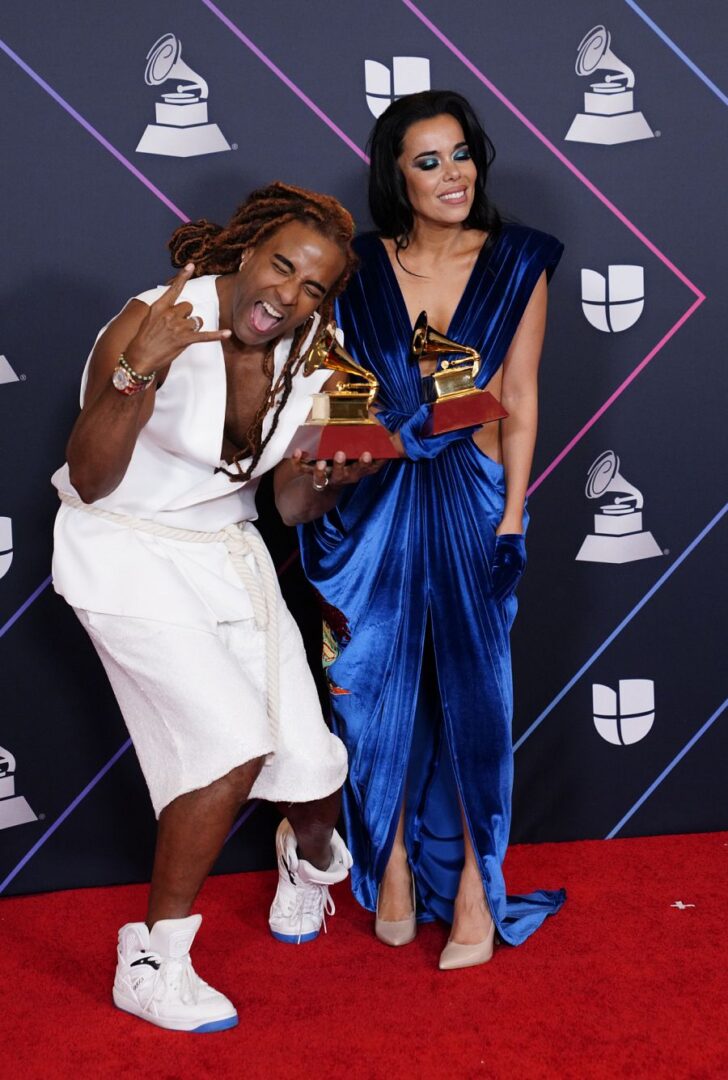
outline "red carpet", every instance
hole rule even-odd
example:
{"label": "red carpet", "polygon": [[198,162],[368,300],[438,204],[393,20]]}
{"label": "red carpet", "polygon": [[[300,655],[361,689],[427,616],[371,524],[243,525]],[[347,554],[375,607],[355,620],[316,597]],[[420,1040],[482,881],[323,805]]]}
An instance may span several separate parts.
{"label": "red carpet", "polygon": [[435,965],[446,934],[442,925],[424,927],[413,944],[398,951],[379,944],[371,934],[371,918],[354,903],[345,884],[334,891],[338,910],[325,937],[296,948],[270,939],[265,918],[275,878],[269,873],[217,877],[208,882],[197,906],[205,918],[193,955],[200,974],[236,1001],[242,1022],[232,1031],[205,1035],[169,1034],[116,1011],[110,1004],[116,929],[123,922],[143,917],[144,887],[83,890],[0,901],[2,980],[0,1076],[18,1078],[152,1077],[156,1080],[332,1078],[493,1078],[507,1080],[615,1078],[723,1078],[727,1076],[728,924],[728,833],[693,836],[520,846],[511,850],[506,873],[511,891],[565,885],[570,896],[564,909],[518,950],[501,946],[488,966],[441,974]]}

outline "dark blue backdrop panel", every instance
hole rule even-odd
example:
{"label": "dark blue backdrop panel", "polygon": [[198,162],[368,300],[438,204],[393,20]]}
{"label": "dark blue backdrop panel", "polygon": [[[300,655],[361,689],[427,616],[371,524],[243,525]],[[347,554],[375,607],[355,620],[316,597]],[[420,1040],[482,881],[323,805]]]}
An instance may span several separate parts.
{"label": "dark blue backdrop panel", "polygon": [[[724,665],[720,645],[725,615],[719,589],[726,545],[724,420],[725,261],[724,206],[726,91],[722,50],[728,18],[719,5],[662,0],[642,5],[644,18],[623,0],[507,3],[382,0],[254,5],[238,0],[63,5],[32,0],[6,5],[0,20],[3,167],[0,174],[5,244],[0,282],[0,659],[3,674],[0,736],[0,891],[16,892],[145,879],[149,872],[155,826],[141,776],[104,674],[74,615],[48,588],[55,495],[49,483],[76,413],[81,369],[96,332],[135,293],[169,277],[168,237],[181,219],[200,216],[223,221],[252,188],[275,177],[336,194],[367,229],[365,147],[374,118],[367,101],[366,60],[393,71],[393,93],[415,89],[402,80],[402,56],[429,60],[429,86],[455,88],[471,98],[497,148],[491,191],[505,215],[561,236],[567,251],[552,285],[541,381],[541,424],[530,503],[529,564],[513,635],[516,690],[514,840],[527,841],[701,830],[728,827],[721,773],[726,750]],[[157,150],[163,144],[154,109],[176,85],[174,71],[159,86],[145,83],[146,54],[162,35],[175,34],[185,64],[208,84],[208,129],[183,132],[169,154],[136,151],[146,128]],[[268,486],[260,497],[261,523],[316,668],[320,629],[312,599],[294,558],[294,540],[277,519]],[[634,301],[634,319],[621,331],[598,330],[582,305],[583,271],[609,276],[611,290],[642,272],[644,291],[609,298]],[[275,812],[260,807],[246,817],[219,861],[225,871],[271,865]],[[618,75],[627,119],[606,121],[612,144],[565,139],[592,83],[602,84],[592,102],[603,107],[609,73]],[[610,50],[582,77],[574,70],[579,42],[599,23],[611,34]],[[631,541],[604,535],[610,492],[633,492],[626,524]],[[585,491],[591,465],[611,450],[612,488]],[[631,142],[623,134],[639,112],[648,136]],[[201,153],[212,132],[228,150]],[[577,558],[585,541],[598,559]]]}

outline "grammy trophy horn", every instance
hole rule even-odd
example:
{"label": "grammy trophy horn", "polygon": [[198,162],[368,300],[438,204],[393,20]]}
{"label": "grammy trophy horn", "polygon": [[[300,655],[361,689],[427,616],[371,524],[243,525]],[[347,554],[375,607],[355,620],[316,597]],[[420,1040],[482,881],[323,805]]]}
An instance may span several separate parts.
{"label": "grammy trophy horn", "polygon": [[439,370],[433,376],[437,397],[467,392],[474,388],[474,379],[480,367],[480,354],[473,348],[456,342],[429,325],[426,311],[422,311],[415,322],[411,345],[410,358],[412,362],[438,357],[442,355],[454,356],[454,359],[444,360]]}
{"label": "grammy trophy horn", "polygon": [[368,406],[373,402],[379,387],[378,381],[373,374],[359,364],[338,341],[335,331],[336,327],[330,323],[317,338],[308,351],[304,363],[304,375],[310,375],[314,370],[327,369],[352,377],[357,381],[340,383],[336,391],[337,395],[360,398],[365,398]]}

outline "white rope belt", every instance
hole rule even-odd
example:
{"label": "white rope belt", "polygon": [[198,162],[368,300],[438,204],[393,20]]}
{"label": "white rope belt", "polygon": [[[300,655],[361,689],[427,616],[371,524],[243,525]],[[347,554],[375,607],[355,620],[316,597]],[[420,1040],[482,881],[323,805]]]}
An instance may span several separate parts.
{"label": "white rope belt", "polygon": [[[234,524],[216,532],[207,532],[183,529],[86,504],[76,496],[59,491],[60,500],[65,504],[119,525],[162,538],[194,543],[224,543],[234,568],[249,595],[254,613],[256,627],[266,633],[266,664],[267,714],[272,740],[277,744],[279,721],[279,699],[278,628],[277,608],[278,592],[276,575],[267,550],[262,540],[254,530],[244,531],[244,524]],[[252,555],[259,576],[253,573],[246,560],[246,555]]]}

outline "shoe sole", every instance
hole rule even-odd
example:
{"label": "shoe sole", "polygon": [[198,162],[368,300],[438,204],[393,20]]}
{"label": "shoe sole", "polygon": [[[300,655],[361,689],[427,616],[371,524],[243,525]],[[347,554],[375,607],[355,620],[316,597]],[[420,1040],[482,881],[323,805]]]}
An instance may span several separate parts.
{"label": "shoe sole", "polygon": [[184,1022],[177,1022],[171,1021],[165,1022],[158,1018],[153,1017],[139,1009],[135,1003],[124,997],[114,989],[113,994],[113,1003],[119,1010],[166,1030],[179,1031],[185,1033],[205,1033],[230,1029],[238,1025],[239,1018],[237,1013],[219,1020],[209,1021],[195,1027],[183,1026]]}
{"label": "shoe sole", "polygon": [[275,939],[281,942],[291,944],[301,944],[309,942],[317,938],[319,934],[319,930],[300,935],[289,935],[276,931],[271,928],[270,932]]}
{"label": "shoe sole", "polygon": [[191,1030],[189,1033],[205,1033],[230,1029],[238,1025],[239,1019],[237,1015],[233,1017],[218,1021],[214,1021],[200,1026]]}

